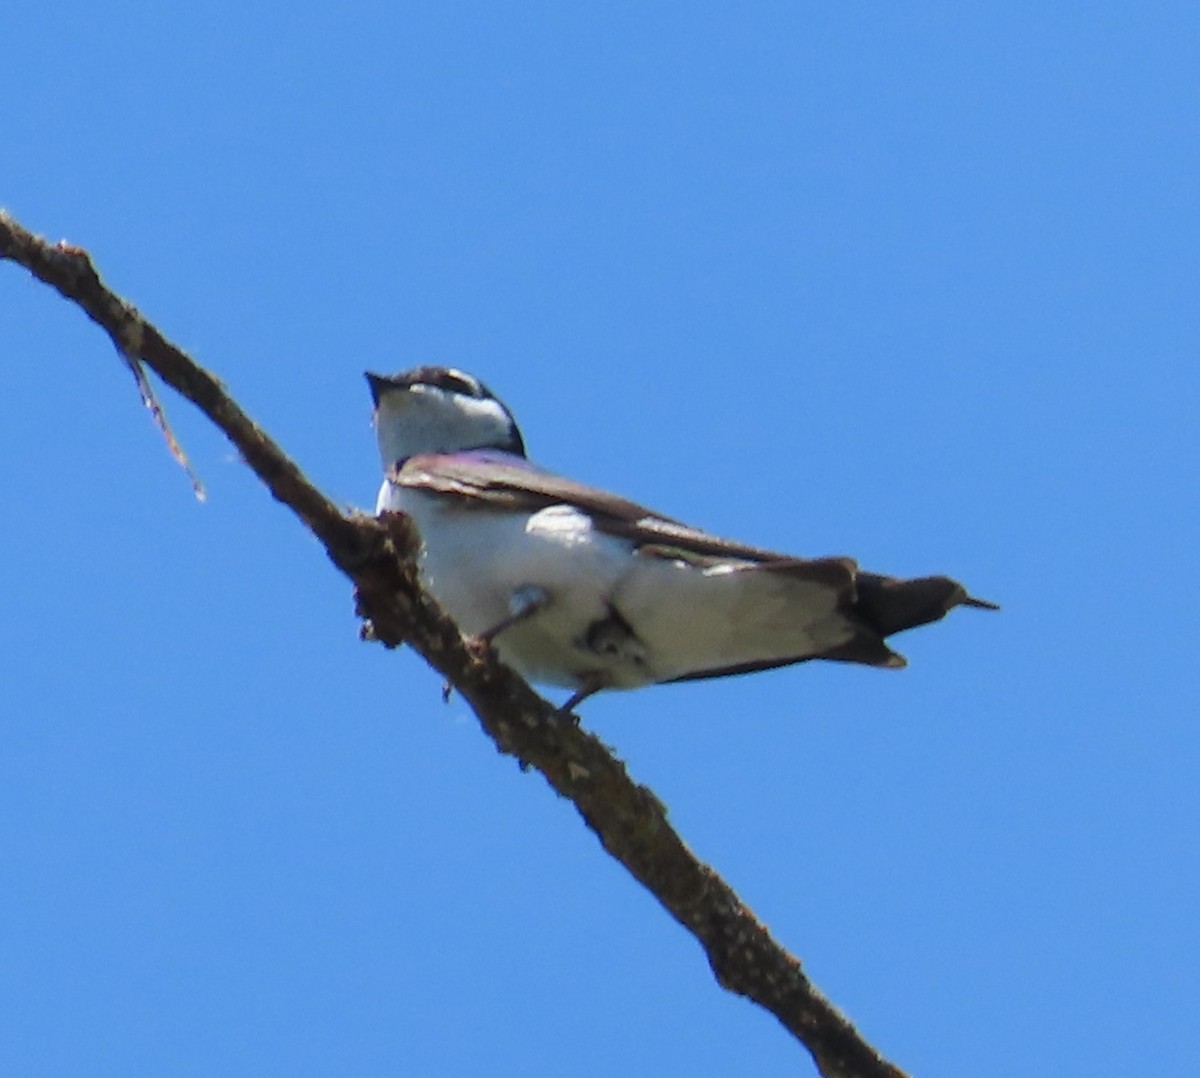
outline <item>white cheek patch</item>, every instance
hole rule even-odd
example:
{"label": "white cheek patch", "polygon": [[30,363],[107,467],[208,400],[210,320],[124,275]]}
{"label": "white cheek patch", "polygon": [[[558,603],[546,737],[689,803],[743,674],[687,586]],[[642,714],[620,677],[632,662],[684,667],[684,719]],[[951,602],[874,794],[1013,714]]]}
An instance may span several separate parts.
{"label": "white cheek patch", "polygon": [[478,399],[423,385],[417,385],[405,390],[383,395],[375,414],[375,426],[382,464],[385,470],[397,461],[422,453],[435,453],[512,444],[514,434],[511,418],[495,399]]}
{"label": "white cheek patch", "polygon": [[510,433],[510,419],[499,404],[494,399],[478,399],[458,397],[454,399],[454,407],[471,430],[489,430],[496,436],[506,439]]}

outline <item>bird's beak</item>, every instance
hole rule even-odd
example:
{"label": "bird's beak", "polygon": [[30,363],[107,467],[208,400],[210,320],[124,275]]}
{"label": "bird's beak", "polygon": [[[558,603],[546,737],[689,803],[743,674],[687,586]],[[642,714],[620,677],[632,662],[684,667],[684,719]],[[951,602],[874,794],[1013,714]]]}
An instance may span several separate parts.
{"label": "bird's beak", "polygon": [[368,383],[374,405],[378,407],[383,393],[394,385],[394,380],[386,376],[382,376],[368,371],[364,375]]}

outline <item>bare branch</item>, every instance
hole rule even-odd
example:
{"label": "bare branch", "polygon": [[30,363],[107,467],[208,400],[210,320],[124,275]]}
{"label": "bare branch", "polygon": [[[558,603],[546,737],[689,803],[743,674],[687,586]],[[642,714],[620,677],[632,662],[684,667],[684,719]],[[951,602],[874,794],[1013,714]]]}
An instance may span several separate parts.
{"label": "bare branch", "polygon": [[622,764],[599,740],[563,718],[485,646],[464,637],[419,585],[413,558],[417,540],[405,517],[344,513],[324,495],[227,394],[219,381],[167,340],[130,305],[105,287],[85,250],[36,237],[0,211],[0,257],[18,263],[79,306],[108,333],[124,359],[140,374],[142,362],[198,407],[223,431],[277,500],[288,506],[321,541],[333,562],[355,585],[358,614],[370,620],[370,635],[390,648],[406,643],[458,688],[499,750],[540,771],[557,793],[571,801],[602,843],[702,945],[719,984],[767,1008],[809,1050],[824,1078],[904,1078],[902,1072],[884,1060],[806,978],[797,959],[780,946],[714,870],[697,859],[667,821],[666,810],[650,790],[632,781]]}

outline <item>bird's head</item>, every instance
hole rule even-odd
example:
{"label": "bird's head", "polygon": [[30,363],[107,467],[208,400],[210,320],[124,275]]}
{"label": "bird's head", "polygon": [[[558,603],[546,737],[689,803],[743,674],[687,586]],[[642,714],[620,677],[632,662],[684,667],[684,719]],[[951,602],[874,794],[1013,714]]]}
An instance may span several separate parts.
{"label": "bird's head", "polygon": [[427,366],[388,376],[366,373],[375,407],[373,419],[384,470],[414,455],[426,453],[446,453],[474,449],[497,449],[524,457],[525,451],[521,434],[510,411],[487,387],[470,375],[452,368]]}

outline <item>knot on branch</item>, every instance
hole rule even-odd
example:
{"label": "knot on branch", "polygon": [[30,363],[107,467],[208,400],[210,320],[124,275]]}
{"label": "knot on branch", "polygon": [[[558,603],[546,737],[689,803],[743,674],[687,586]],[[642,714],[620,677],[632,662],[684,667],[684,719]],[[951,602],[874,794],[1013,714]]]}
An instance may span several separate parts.
{"label": "knot on branch", "polygon": [[344,517],[346,527],[338,529],[339,535],[327,547],[331,560],[357,583],[354,590],[356,615],[365,620],[360,635],[362,639],[377,641],[389,648],[396,648],[412,636],[414,611],[422,598],[414,559],[420,546],[416,530],[409,518],[402,513],[385,513],[376,518],[356,512]]}

